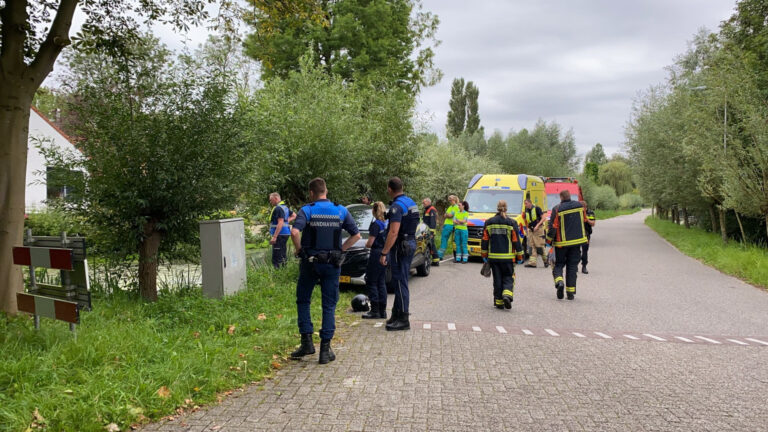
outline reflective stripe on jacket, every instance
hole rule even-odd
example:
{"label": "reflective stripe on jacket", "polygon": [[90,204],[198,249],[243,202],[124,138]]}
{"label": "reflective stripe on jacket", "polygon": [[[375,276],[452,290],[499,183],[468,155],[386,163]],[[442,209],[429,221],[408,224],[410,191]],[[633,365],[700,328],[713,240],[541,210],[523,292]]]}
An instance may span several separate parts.
{"label": "reflective stripe on jacket", "polygon": [[502,216],[498,214],[486,221],[483,230],[483,236],[481,246],[481,254],[489,259],[489,261],[512,261],[522,259],[523,255],[523,249],[518,234],[519,226],[513,219],[500,217]]}
{"label": "reflective stripe on jacket", "polygon": [[555,247],[564,247],[578,245],[588,242],[585,226],[587,218],[584,208],[580,202],[569,200],[563,201],[555,207],[552,211],[547,237]]}

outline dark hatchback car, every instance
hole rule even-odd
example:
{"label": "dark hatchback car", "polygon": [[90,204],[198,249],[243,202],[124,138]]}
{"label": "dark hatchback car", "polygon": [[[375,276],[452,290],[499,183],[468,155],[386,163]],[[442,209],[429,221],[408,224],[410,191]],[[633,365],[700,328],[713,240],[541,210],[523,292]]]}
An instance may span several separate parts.
{"label": "dark hatchback car", "polygon": [[[370,250],[365,248],[368,237],[368,229],[373,219],[372,210],[369,205],[361,204],[353,204],[346,207],[356,222],[362,238],[354,245],[347,250],[346,257],[341,269],[340,283],[361,286],[366,284],[365,276]],[[420,222],[416,232],[417,249],[411,263],[411,270],[415,270],[418,276],[428,276],[431,268],[431,257],[430,240],[433,235],[426,225]],[[389,281],[389,272],[387,280]]]}

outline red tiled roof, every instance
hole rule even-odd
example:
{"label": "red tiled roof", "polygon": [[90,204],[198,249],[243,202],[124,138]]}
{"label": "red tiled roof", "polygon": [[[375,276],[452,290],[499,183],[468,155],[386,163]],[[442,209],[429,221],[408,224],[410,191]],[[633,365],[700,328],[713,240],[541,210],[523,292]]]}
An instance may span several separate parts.
{"label": "red tiled roof", "polygon": [[62,130],[34,106],[31,105],[30,108],[35,112],[60,134],[71,144],[76,147],[77,147],[74,142],[72,138],[71,138]]}

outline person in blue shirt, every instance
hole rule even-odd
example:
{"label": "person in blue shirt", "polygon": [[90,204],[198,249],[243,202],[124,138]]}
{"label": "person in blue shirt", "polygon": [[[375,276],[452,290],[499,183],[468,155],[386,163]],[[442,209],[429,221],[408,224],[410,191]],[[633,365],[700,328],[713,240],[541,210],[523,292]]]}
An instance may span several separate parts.
{"label": "person in blue shirt", "polygon": [[372,211],[374,218],[369,227],[369,236],[365,246],[370,249],[369,257],[366,272],[366,284],[368,288],[369,296],[371,307],[370,311],[362,315],[361,318],[366,319],[370,319],[387,318],[386,312],[387,300],[386,275],[386,267],[381,265],[380,259],[387,235],[387,223],[385,217],[386,208],[383,202],[378,201],[373,204]]}
{"label": "person in blue shirt", "polygon": [[[291,231],[292,240],[296,249],[296,255],[301,259],[297,284],[297,305],[298,325],[301,336],[301,346],[290,355],[294,360],[316,352],[312,338],[314,330],[310,314],[311,297],[315,285],[320,283],[322,295],[322,326],[319,333],[321,341],[318,363],[325,364],[336,359],[330,345],[335,331],[335,310],[339,295],[339,281],[341,265],[343,261],[343,252],[361,238],[356,223],[345,207],[328,201],[326,183],[322,178],[316,178],[309,182],[309,196],[311,204],[303,206],[298,213]],[[348,231],[349,238],[342,244],[342,230]]]}
{"label": "person in blue shirt", "polygon": [[272,206],[272,210],[270,214],[270,226],[269,231],[271,236],[270,243],[272,246],[272,263],[275,268],[281,267],[286,261],[286,256],[287,242],[290,235],[290,227],[289,223],[295,219],[295,214],[290,210],[277,192],[274,192],[269,195],[269,201]]}
{"label": "person in blue shirt", "polygon": [[419,222],[420,216],[418,205],[403,193],[403,181],[397,177],[393,177],[388,180],[387,192],[392,199],[387,217],[389,224],[387,237],[380,260],[382,265],[391,264],[392,281],[395,297],[391,317],[387,322],[386,331],[410,330],[409,315],[409,295],[408,280],[410,272],[410,265],[416,249],[415,233]]}

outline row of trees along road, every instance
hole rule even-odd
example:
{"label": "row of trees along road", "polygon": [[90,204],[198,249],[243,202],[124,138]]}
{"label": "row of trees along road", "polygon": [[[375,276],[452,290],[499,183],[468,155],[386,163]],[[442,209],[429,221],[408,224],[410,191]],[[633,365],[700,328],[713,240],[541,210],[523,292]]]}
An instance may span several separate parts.
{"label": "row of trees along road", "polygon": [[673,219],[684,221],[687,227],[690,219],[709,222],[705,225],[714,232],[720,231],[723,241],[727,241],[731,232],[728,215],[732,213],[741,239],[765,243],[768,233],[768,90],[768,56],[764,45],[768,38],[768,0],[742,0],[736,3],[735,13],[721,25],[718,33],[702,30],[696,34],[687,51],[670,66],[666,82],[648,89],[637,100],[626,132],[628,149],[636,167],[636,178],[642,194],[654,203],[661,215],[667,215],[671,208]]}
{"label": "row of trees along road", "polygon": [[[120,254],[140,254],[140,291],[147,300],[156,298],[157,255],[195,232],[194,221],[268,191],[282,190],[294,204],[306,201],[302,187],[314,176],[323,175],[340,160],[317,156],[317,152],[342,157],[346,172],[332,178],[332,197],[340,201],[351,200],[367,189],[383,198],[383,173],[403,172],[408,179],[415,139],[411,119],[418,89],[434,83],[441,75],[432,62],[438,18],[422,10],[419,0],[362,0],[270,2],[248,1],[246,6],[229,0],[138,1],[95,0],[86,3],[69,0],[30,3],[22,0],[8,0],[0,5],[0,68],[0,203],[0,309],[15,313],[15,293],[22,289],[21,271],[12,265],[10,250],[22,241],[27,135],[30,102],[64,48],[72,52],[62,92],[71,132],[79,141],[82,155],[47,154],[63,168],[85,168],[89,175],[81,176],[83,204],[70,204],[72,211],[79,211],[96,230],[107,230]],[[171,55],[151,37],[140,33],[147,23],[162,22],[185,32],[189,26],[210,22],[205,6],[216,2],[221,9],[216,19],[224,38],[203,48],[211,55]],[[248,86],[234,76],[245,69],[233,61],[232,51],[216,49],[234,45],[226,40],[237,38],[233,29],[241,19],[252,25],[255,32],[245,40],[246,52],[260,63],[264,86]],[[73,15],[80,8],[86,20],[77,36],[69,35]],[[295,40],[301,49],[283,50],[285,43]],[[382,145],[394,136],[395,148]]]}

